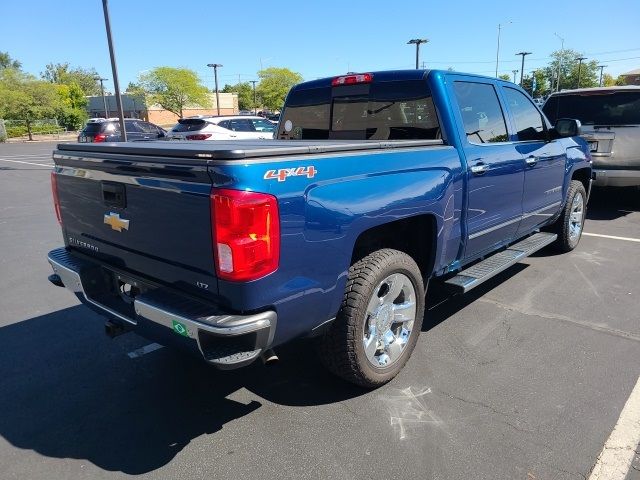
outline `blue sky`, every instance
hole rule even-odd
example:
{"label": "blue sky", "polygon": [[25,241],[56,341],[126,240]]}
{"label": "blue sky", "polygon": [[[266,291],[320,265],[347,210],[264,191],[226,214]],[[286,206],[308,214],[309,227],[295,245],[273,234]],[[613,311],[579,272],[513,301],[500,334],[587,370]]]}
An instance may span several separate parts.
{"label": "blue sky", "polygon": [[[495,69],[497,25],[502,22],[500,74],[521,68],[515,53],[524,50],[534,53],[526,58],[525,72],[546,64],[552,51],[560,48],[561,43],[554,32],[565,38],[565,48],[576,49],[608,66],[604,71],[616,75],[640,67],[640,5],[637,0],[622,0],[609,4],[592,0],[580,2],[539,0],[531,2],[497,1],[490,2],[458,1],[441,2],[421,0],[383,2],[379,0],[321,1],[236,1],[232,2],[157,0],[109,0],[120,80],[123,88],[141,72],[162,65],[188,67],[198,72],[207,86],[213,87],[213,74],[205,65],[209,63],[223,63],[219,78],[221,85],[254,79],[261,66],[286,66],[310,79],[352,71],[366,71],[414,67],[415,47],[405,44],[409,38],[428,38],[431,42],[421,48],[421,58],[429,68],[453,68],[460,71],[492,75]],[[22,62],[25,70],[38,75],[49,62],[68,62],[75,66],[94,67],[103,76],[112,79],[100,0],[31,0],[27,2],[4,1],[0,9],[0,51],[7,51]]]}

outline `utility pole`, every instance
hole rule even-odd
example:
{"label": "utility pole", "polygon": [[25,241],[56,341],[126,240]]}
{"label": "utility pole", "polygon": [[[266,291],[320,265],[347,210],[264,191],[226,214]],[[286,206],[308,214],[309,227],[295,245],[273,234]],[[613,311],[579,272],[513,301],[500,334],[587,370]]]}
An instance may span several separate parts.
{"label": "utility pole", "polygon": [[[498,75],[499,60],[500,42],[502,24],[498,24],[497,48],[496,55],[496,59],[495,76],[497,79]],[[509,25],[513,22],[509,21],[508,23]]]}
{"label": "utility pole", "polygon": [[600,68],[600,73],[599,86],[602,87],[603,73],[603,69],[608,66],[606,65],[598,65],[597,68]]}
{"label": "utility pole", "polygon": [[561,72],[562,62],[564,51],[564,38],[561,37],[556,33],[553,34],[561,40],[561,48],[559,60],[558,64],[557,79],[557,84],[556,91],[560,91]]}
{"label": "utility pole", "polygon": [[115,55],[111,31],[108,4],[108,0],[102,0],[104,17],[111,62],[114,86],[116,103],[119,115],[121,128],[121,140],[125,143],[127,140],[127,136],[124,119],[124,113],[120,93],[118,78]]}
{"label": "utility pole", "polygon": [[513,77],[513,82],[515,85],[516,81],[516,76],[518,72],[517,68],[516,70],[515,68],[513,71],[512,69]]}
{"label": "utility pole", "polygon": [[219,95],[218,84],[217,69],[223,67],[223,65],[221,64],[214,63],[212,64],[207,64],[207,66],[212,68],[214,69],[215,89],[216,99],[217,115],[220,116],[220,108]]}
{"label": "utility pole", "polygon": [[258,114],[257,113],[257,109],[256,90],[256,85],[257,81],[255,80],[251,81],[251,82],[253,85],[253,99],[254,111],[254,115]]}
{"label": "utility pole", "polygon": [[108,109],[104,90],[104,86],[103,82],[108,80],[107,78],[97,77],[96,78],[100,83],[101,93],[103,101],[104,111],[105,115],[105,119],[109,118]]}
{"label": "utility pole", "polygon": [[429,39],[412,39],[407,42],[407,44],[415,44],[416,46],[416,53],[415,68],[419,70],[419,52],[420,44],[427,43],[428,43]]}
{"label": "utility pole", "polygon": [[520,74],[520,85],[522,88],[523,83],[523,79],[524,67],[525,56],[530,54],[533,52],[525,52],[524,51],[516,53],[516,55],[521,55],[522,59]]}
{"label": "utility pole", "polygon": [[581,70],[581,65],[583,60],[587,59],[587,57],[582,56],[577,58],[578,62],[579,61],[578,69],[577,88],[580,88]]}

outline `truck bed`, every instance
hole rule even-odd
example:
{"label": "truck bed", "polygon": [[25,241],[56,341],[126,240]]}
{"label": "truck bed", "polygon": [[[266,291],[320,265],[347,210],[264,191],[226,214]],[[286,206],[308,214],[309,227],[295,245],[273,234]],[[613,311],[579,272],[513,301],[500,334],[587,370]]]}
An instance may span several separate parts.
{"label": "truck bed", "polygon": [[346,140],[342,141],[330,140],[307,141],[301,140],[240,140],[236,141],[212,141],[208,142],[180,141],[166,141],[90,144],[92,143],[80,143],[58,144],[57,157],[68,155],[72,156],[78,153],[114,154],[133,155],[140,157],[168,157],[174,159],[233,160],[255,159],[267,157],[316,154],[418,147],[442,145],[443,140],[408,140],[380,141],[364,140],[360,141]]}

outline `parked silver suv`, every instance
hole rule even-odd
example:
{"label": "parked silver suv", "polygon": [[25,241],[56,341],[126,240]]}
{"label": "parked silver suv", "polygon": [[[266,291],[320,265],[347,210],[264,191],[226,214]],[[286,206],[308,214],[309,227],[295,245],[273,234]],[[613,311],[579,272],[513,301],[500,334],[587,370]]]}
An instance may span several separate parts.
{"label": "parked silver suv", "polygon": [[562,91],[551,95],[542,109],[553,125],[558,118],[578,118],[582,124],[582,136],[589,144],[593,160],[594,185],[605,186],[640,186],[640,86],[625,86],[621,87],[588,88]]}

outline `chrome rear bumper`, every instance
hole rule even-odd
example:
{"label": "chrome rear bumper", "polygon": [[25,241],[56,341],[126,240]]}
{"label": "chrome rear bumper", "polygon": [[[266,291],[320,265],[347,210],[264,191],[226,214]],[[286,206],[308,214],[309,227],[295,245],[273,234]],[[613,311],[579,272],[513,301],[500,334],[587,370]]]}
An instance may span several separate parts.
{"label": "chrome rear bumper", "polygon": [[240,367],[252,362],[272,344],[277,319],[276,312],[270,310],[248,315],[235,315],[224,312],[218,307],[168,289],[154,285],[132,278],[131,282],[140,288],[140,293],[126,302],[117,294],[109,280],[115,273],[101,264],[75,256],[63,247],[49,252],[48,260],[53,270],[65,287],[75,293],[81,301],[100,314],[134,329],[144,323],[150,322],[172,331],[178,337],[192,339],[205,360],[218,367],[224,369]]}
{"label": "chrome rear bumper", "polygon": [[640,186],[640,169],[631,169],[627,170],[623,169],[612,169],[593,167],[594,179],[593,186],[606,186],[619,187]]}

